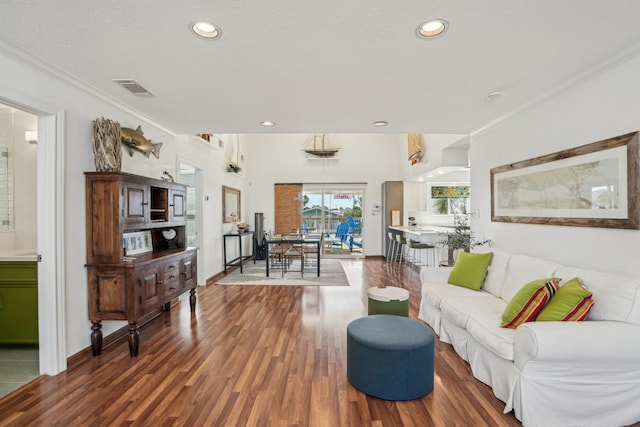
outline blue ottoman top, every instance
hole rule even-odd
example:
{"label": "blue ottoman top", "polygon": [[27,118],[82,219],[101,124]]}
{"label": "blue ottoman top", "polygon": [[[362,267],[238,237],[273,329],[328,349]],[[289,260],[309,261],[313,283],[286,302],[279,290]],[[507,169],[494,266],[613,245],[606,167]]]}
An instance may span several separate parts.
{"label": "blue ottoman top", "polygon": [[347,333],[350,338],[364,345],[382,349],[399,350],[403,349],[408,350],[421,347],[427,345],[431,345],[434,339],[434,335],[431,329],[427,326],[415,320],[400,316],[380,314],[382,315],[374,315],[353,320],[347,327]]}

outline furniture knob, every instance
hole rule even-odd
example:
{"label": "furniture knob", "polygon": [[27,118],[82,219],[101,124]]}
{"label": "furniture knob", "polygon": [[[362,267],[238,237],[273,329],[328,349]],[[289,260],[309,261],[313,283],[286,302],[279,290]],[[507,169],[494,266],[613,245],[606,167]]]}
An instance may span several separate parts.
{"label": "furniture knob", "polygon": [[168,270],[171,270],[176,268],[175,265],[170,265],[169,267],[168,265]]}

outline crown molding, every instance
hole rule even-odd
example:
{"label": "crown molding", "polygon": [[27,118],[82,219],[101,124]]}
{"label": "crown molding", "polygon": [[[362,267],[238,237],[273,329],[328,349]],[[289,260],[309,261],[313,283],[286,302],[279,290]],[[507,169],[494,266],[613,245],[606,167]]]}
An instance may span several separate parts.
{"label": "crown molding", "polygon": [[576,75],[563,83],[558,85],[507,113],[473,131],[468,134],[472,137],[479,135],[488,131],[515,116],[544,101],[554,96],[571,89],[584,83],[595,79],[631,61],[640,57],[640,41],[627,48],[592,68]]}
{"label": "crown molding", "polygon": [[16,46],[0,38],[0,54],[5,56],[27,66],[49,74],[106,103],[132,116],[148,125],[156,128],[172,136],[176,136],[176,132],[149,118],[140,112],[121,102],[81,80],[23,49]]}

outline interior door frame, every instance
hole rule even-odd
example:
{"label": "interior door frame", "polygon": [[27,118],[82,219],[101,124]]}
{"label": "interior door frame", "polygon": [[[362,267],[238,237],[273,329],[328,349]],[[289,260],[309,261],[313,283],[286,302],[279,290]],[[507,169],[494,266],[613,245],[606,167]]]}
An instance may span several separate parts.
{"label": "interior door frame", "polygon": [[64,286],[65,270],[64,197],[64,148],[65,142],[64,133],[65,114],[64,109],[40,100],[29,97],[5,87],[0,86],[0,102],[38,117],[37,176],[37,227],[38,285],[39,370],[41,375],[55,375],[67,369],[66,346],[66,298]]}
{"label": "interior door frame", "polygon": [[[189,160],[187,160],[178,156],[176,160],[176,166],[178,181],[180,181],[180,165],[183,164],[194,169],[195,173],[195,177],[194,182],[196,206],[195,205],[196,235],[196,240],[198,249],[197,254],[197,265],[202,266],[203,259],[207,259],[204,253],[205,249],[202,243],[203,231],[203,203],[202,196],[203,178],[202,180],[203,168],[199,165]],[[206,284],[205,269],[201,267],[197,269],[197,283],[203,286]]]}

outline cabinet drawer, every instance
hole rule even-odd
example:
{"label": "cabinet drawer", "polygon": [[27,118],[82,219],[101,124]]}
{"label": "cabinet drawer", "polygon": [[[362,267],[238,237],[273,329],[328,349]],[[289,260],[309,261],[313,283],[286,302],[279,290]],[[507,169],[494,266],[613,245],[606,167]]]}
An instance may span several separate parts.
{"label": "cabinet drawer", "polygon": [[165,263],[164,268],[163,282],[164,286],[164,300],[168,301],[174,298],[179,295],[181,289],[180,276],[180,260],[173,260],[173,261]]}
{"label": "cabinet drawer", "polygon": [[165,263],[164,267],[164,271],[165,275],[176,275],[176,277],[179,273],[180,265],[180,260],[176,260],[169,262]]}

